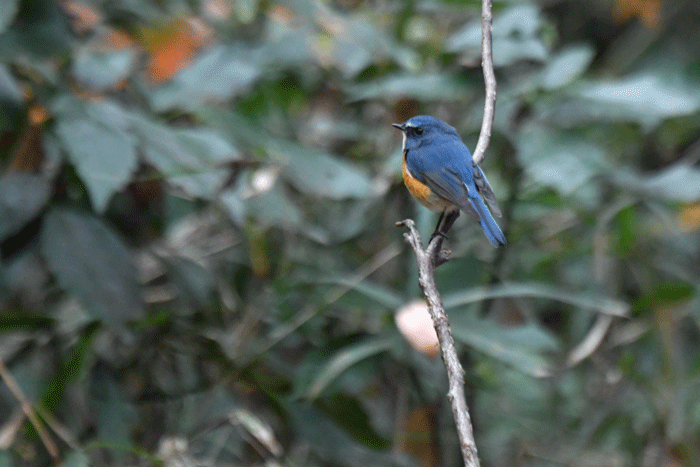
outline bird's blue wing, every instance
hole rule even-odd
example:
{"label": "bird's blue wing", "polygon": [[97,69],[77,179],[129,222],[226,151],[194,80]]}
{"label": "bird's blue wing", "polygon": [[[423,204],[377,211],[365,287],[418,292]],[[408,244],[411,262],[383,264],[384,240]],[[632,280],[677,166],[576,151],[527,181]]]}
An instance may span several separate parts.
{"label": "bird's blue wing", "polygon": [[[459,169],[460,165],[467,168],[470,158],[465,146],[461,148],[455,144],[441,145],[433,144],[431,148],[423,147],[418,151],[409,151],[406,158],[407,168],[412,175],[427,186],[438,196],[447,200],[478,220],[479,216],[469,201],[469,192],[463,180],[466,176]],[[467,158],[458,150],[463,149],[467,154]]]}
{"label": "bird's blue wing", "polygon": [[493,215],[501,218],[502,214],[495,195],[493,192],[487,179],[478,165],[472,161],[472,164],[474,175],[475,184],[479,192],[486,201]]}
{"label": "bird's blue wing", "polygon": [[428,147],[421,147],[419,151],[408,151],[406,158],[407,167],[412,176],[424,183],[437,195],[449,201],[479,221],[481,226],[490,242],[495,246],[506,245],[505,237],[482,199],[482,195],[496,216],[500,216],[501,212],[497,203],[496,198],[486,178],[478,165],[474,164],[467,148],[461,143],[450,142],[442,145],[433,144]]}

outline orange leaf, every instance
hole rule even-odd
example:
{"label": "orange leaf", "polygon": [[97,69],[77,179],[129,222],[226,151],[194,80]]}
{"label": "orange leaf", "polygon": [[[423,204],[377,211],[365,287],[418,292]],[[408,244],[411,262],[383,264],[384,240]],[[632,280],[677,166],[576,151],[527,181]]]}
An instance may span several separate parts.
{"label": "orange leaf", "polygon": [[131,47],[135,44],[134,40],[127,32],[117,29],[109,28],[106,34],[105,41],[109,46],[115,49],[121,49]]}
{"label": "orange leaf", "polygon": [[664,0],[615,0],[614,5],[614,17],[617,22],[624,22],[631,18],[636,17],[649,28],[656,28],[660,25],[661,13],[661,4]]}
{"label": "orange leaf", "polygon": [[32,124],[37,125],[43,124],[48,118],[48,114],[46,109],[41,105],[34,102],[30,107],[28,112],[29,120]]}
{"label": "orange leaf", "polygon": [[685,232],[689,232],[694,231],[700,229],[700,203],[694,203],[686,206],[682,208],[678,219],[680,230]]}
{"label": "orange leaf", "polygon": [[197,49],[210,40],[212,32],[204,23],[193,20],[189,21],[178,19],[163,29],[155,31],[151,30],[143,31],[143,39],[146,45],[150,50],[150,56],[147,68],[147,74],[151,81],[158,83],[169,79],[180,70],[187,66],[194,56]]}

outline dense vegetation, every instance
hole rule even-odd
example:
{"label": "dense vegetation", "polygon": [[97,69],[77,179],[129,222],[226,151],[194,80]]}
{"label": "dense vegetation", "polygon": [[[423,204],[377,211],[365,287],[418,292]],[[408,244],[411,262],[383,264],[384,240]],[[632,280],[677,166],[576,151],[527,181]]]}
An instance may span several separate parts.
{"label": "dense vegetation", "polygon": [[[480,3],[474,0],[318,1],[209,0],[193,1],[1,0],[0,17],[0,466],[53,465],[52,455],[66,465],[455,466],[461,462],[445,388],[444,366],[432,350],[409,345],[393,316],[420,298],[413,255],[394,223],[410,216],[429,235],[436,217],[412,201],[400,178],[400,133],[389,124],[427,113],[451,122],[473,149],[483,113],[483,86],[479,50]],[[483,168],[501,203],[508,248],[492,249],[476,224],[462,215],[446,242],[453,255],[437,277],[462,355],[477,443],[484,466],[700,466],[700,306],[697,289],[700,279],[700,7],[695,0],[550,0],[546,2],[495,1],[494,53],[499,89],[494,135]],[[25,397],[40,420],[30,421],[21,408]]]}

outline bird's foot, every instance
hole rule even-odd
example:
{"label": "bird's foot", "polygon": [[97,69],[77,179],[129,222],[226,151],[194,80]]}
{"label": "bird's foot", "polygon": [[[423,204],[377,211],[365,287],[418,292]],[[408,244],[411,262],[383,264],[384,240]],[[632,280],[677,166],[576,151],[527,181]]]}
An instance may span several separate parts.
{"label": "bird's foot", "polygon": [[432,242],[432,240],[436,237],[441,237],[445,240],[449,239],[448,238],[448,236],[444,232],[437,230],[431,234],[431,235],[428,243]]}

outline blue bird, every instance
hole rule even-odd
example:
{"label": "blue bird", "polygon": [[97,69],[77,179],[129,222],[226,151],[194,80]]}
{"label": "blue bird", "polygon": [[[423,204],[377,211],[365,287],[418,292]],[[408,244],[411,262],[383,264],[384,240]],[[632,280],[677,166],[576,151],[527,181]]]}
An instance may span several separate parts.
{"label": "blue bird", "polygon": [[403,155],[402,172],[404,181],[411,194],[427,208],[442,213],[432,237],[439,235],[445,236],[459,215],[460,209],[478,220],[488,239],[496,247],[506,245],[506,239],[491,213],[499,217],[501,212],[494,194],[480,167],[473,161],[469,150],[461,140],[454,128],[439,119],[429,116],[416,116],[401,124],[391,124],[403,132]]}

